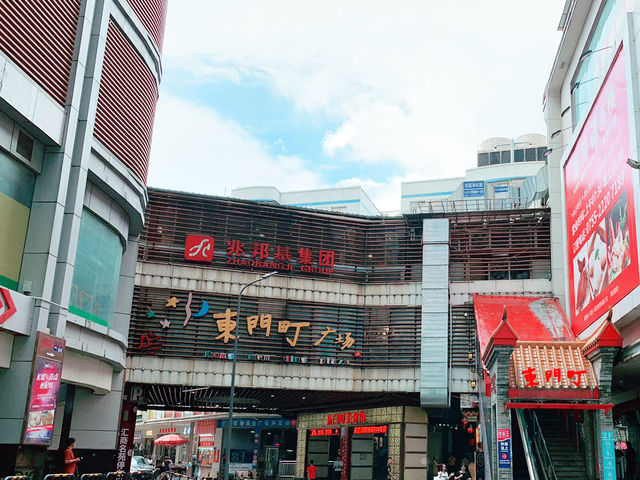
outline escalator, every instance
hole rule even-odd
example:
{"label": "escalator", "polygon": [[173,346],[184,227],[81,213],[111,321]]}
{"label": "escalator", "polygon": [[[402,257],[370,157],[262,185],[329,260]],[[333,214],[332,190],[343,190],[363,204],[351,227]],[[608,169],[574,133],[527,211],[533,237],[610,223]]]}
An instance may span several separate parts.
{"label": "escalator", "polygon": [[[583,479],[587,478],[584,444],[579,432],[581,431],[576,425],[571,417],[554,410],[531,410],[515,409],[514,414],[514,427],[516,423],[520,434],[519,451],[516,451],[514,441],[514,479],[521,480],[564,480]],[[525,461],[518,466],[515,459],[519,456]]]}

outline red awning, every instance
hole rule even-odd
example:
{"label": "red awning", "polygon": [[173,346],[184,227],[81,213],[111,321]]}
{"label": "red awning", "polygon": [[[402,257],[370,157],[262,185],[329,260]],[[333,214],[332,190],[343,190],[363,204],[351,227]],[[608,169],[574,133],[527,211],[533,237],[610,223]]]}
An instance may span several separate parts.
{"label": "red awning", "polygon": [[490,340],[491,336],[499,325],[506,306],[509,325],[517,336],[518,341],[529,342],[576,341],[564,313],[556,298],[543,297],[489,296],[475,294],[473,298],[481,358],[483,357]]}

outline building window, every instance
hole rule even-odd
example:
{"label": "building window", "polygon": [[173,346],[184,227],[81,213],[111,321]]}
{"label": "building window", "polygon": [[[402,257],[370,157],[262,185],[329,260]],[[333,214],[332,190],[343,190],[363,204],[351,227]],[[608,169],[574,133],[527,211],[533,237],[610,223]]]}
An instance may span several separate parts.
{"label": "building window", "polygon": [[525,151],[525,161],[529,162],[530,161],[536,161],[536,148],[527,148]]}
{"label": "building window", "polygon": [[488,166],[489,164],[489,154],[487,153],[478,153],[478,158],[477,162],[478,167]]}
{"label": "building window", "polygon": [[501,154],[501,163],[504,164],[511,163],[511,152],[507,150],[508,151],[502,151]]}
{"label": "building window", "polygon": [[495,165],[500,163],[500,152],[490,152],[490,163],[491,165]]}
{"label": "building window", "polygon": [[26,167],[0,151],[0,209],[2,220],[0,224],[0,279],[0,285],[17,291],[25,243],[36,175]]}
{"label": "building window", "polygon": [[625,17],[623,13],[632,9],[635,2],[624,2],[620,0],[607,0],[599,15],[598,20],[587,47],[583,50],[593,52],[581,62],[571,85],[572,89],[573,125],[578,125],[585,114],[588,106],[595,97],[602,78],[606,73],[616,52],[613,46],[614,40],[621,27]]}
{"label": "building window", "polygon": [[82,215],[70,301],[69,311],[90,321],[109,327],[113,317],[118,287],[123,248],[120,238],[116,232],[95,215],[85,209]]}
{"label": "building window", "polygon": [[514,162],[523,162],[524,160],[524,150],[522,149],[516,149],[518,150],[514,150]]}

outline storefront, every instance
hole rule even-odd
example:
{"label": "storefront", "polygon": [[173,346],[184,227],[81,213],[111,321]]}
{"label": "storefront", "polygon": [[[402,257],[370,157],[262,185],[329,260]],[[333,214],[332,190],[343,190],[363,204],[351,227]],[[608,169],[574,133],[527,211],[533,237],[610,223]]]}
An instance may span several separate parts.
{"label": "storefront", "polygon": [[[298,419],[298,434],[296,476],[304,477],[304,469],[312,459],[317,468],[319,478],[330,478],[333,474],[333,462],[339,458],[343,461],[344,467],[341,479],[355,480],[364,479],[383,480],[387,478],[388,465],[390,465],[391,478],[425,478],[427,465],[427,416],[422,408],[397,406],[392,407],[308,414],[300,415]],[[400,471],[404,471],[404,475],[400,476]]]}
{"label": "storefront", "polygon": [[[265,418],[239,418],[233,420],[233,425],[230,456],[230,471],[242,478],[254,478],[275,479],[279,477],[280,464],[295,461],[296,457],[296,421],[273,417]],[[229,423],[226,419],[217,421],[216,445],[222,444],[224,448],[223,436],[226,440],[226,432]],[[212,470],[212,474],[216,474],[220,464],[219,457]],[[220,456],[220,452],[216,451],[214,455]]]}

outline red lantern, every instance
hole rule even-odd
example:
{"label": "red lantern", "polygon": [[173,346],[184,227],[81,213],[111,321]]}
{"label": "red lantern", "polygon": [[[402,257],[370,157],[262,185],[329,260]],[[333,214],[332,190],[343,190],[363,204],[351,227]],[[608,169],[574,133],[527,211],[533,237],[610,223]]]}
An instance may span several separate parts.
{"label": "red lantern", "polygon": [[468,429],[467,427],[467,431],[470,435],[471,434],[474,432],[474,428],[473,427],[469,427]]}
{"label": "red lantern", "polygon": [[462,421],[463,426],[466,426],[468,424],[468,420],[465,418],[463,418]]}

